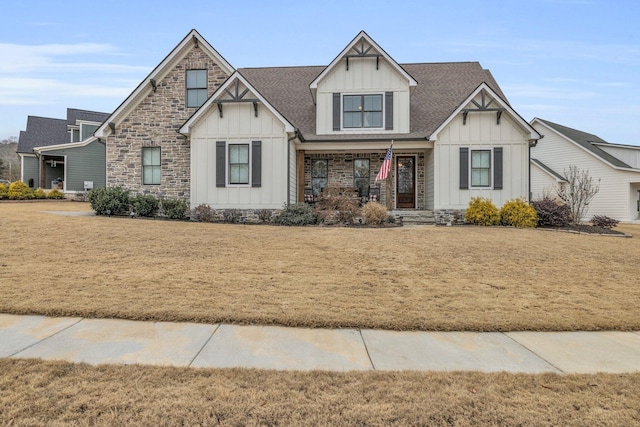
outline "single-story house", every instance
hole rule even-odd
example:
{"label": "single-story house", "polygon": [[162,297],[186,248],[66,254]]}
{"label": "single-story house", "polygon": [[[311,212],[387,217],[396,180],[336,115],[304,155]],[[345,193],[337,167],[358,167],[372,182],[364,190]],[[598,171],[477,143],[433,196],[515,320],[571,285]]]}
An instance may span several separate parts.
{"label": "single-story house", "polygon": [[594,215],[604,215],[622,221],[638,220],[640,207],[640,146],[633,146],[609,143],[598,136],[535,117],[530,123],[543,137],[531,151],[531,182],[533,200],[540,198],[545,194],[555,195],[557,185],[566,183],[565,174],[571,166],[576,166],[579,170],[588,172],[594,183],[599,185],[599,191],[588,206],[587,215],[583,220],[588,220]]}
{"label": "single-story house", "polygon": [[58,189],[66,193],[74,193],[106,186],[105,157],[105,144],[92,135],[109,114],[68,108],[66,120],[33,116],[28,116],[26,130],[20,132],[17,152],[21,161],[21,180],[33,188]]}
{"label": "single-story house", "polygon": [[[399,64],[364,31],[357,34],[328,65],[235,69],[194,29],[151,72],[97,130],[95,135],[106,142],[107,186],[122,186],[136,192],[186,199],[193,208],[203,203],[219,210],[281,209],[285,204],[301,202],[330,185],[352,189],[365,197],[374,191],[388,208],[442,212],[464,210],[473,196],[489,197],[499,206],[511,199],[529,197],[529,149],[541,136],[510,105],[491,73],[476,62]],[[374,180],[390,145],[394,144],[391,170],[386,183]]]}

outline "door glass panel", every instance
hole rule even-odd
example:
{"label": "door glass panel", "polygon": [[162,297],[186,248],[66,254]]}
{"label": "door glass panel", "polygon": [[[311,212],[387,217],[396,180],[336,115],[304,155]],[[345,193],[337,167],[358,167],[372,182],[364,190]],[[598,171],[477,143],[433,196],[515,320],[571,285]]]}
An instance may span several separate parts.
{"label": "door glass panel", "polygon": [[414,172],[413,158],[405,157],[399,157],[397,165],[398,167],[398,184],[397,182],[398,189],[398,193],[414,193],[414,178],[413,176]]}

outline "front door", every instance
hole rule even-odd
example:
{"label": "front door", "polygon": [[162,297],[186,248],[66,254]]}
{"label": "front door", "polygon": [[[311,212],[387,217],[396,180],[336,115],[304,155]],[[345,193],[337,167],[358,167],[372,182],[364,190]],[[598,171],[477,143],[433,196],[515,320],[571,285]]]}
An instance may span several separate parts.
{"label": "front door", "polygon": [[396,156],[396,208],[415,208],[415,158],[411,156]]}

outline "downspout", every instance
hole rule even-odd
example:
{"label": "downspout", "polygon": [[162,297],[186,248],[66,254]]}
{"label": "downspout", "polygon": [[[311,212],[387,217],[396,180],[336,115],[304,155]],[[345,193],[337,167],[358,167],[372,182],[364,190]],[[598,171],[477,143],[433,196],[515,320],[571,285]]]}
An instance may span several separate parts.
{"label": "downspout", "polygon": [[531,148],[536,146],[538,142],[538,140],[543,138],[544,136],[545,135],[541,135],[539,139],[537,139],[529,140],[528,151],[528,202],[530,203],[532,199],[531,176]]}
{"label": "downspout", "polygon": [[290,180],[291,176],[290,163],[290,155],[291,149],[290,144],[294,139],[298,138],[298,129],[294,127],[294,131],[293,136],[292,136],[287,139],[287,204],[288,206],[291,202],[290,195]]}

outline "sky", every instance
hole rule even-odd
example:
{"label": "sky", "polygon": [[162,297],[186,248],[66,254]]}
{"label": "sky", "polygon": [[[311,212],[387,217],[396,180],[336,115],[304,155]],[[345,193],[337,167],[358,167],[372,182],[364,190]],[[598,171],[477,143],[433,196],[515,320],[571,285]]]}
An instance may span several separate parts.
{"label": "sky", "polygon": [[402,0],[244,1],[192,0],[188,2],[119,0],[83,1],[20,0],[3,2],[0,32],[0,140],[16,136],[25,129],[28,115],[66,119],[67,107],[111,113],[194,27],[235,68],[272,66],[327,65],[363,29],[398,63],[477,61],[491,71],[513,108],[527,121],[538,117],[600,136],[610,143],[640,145],[640,0],[498,0],[412,1]]}

